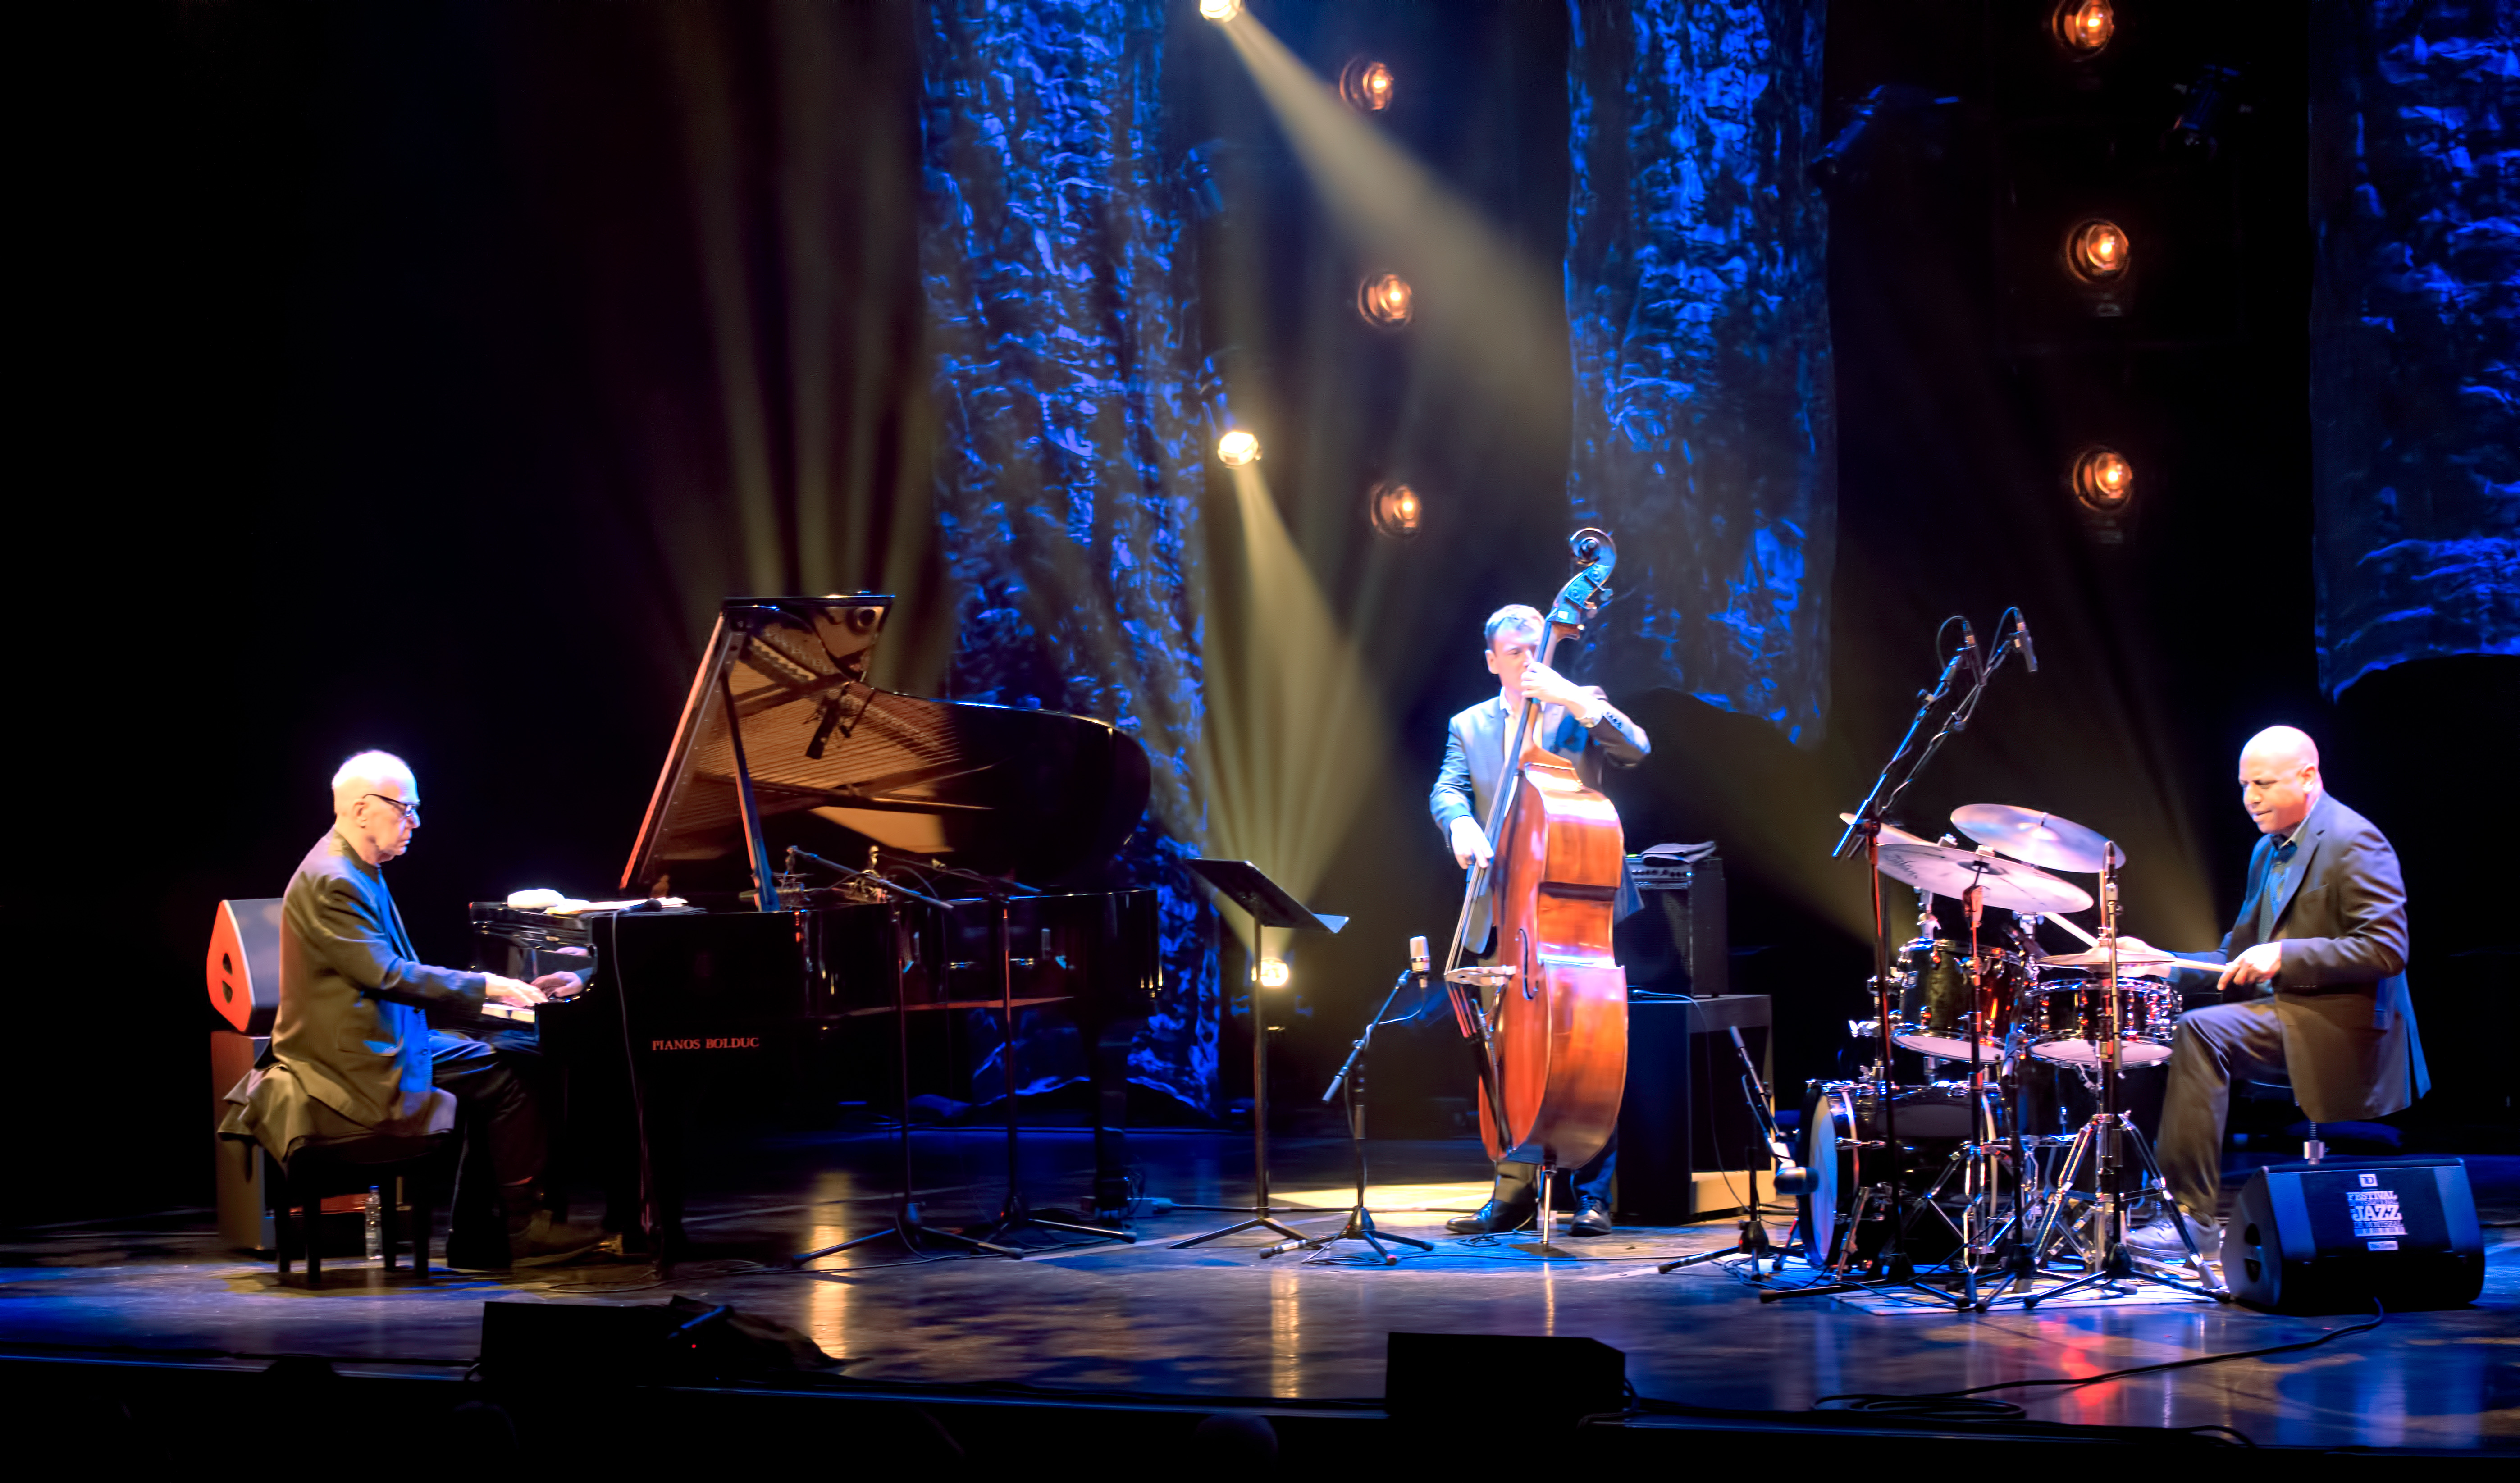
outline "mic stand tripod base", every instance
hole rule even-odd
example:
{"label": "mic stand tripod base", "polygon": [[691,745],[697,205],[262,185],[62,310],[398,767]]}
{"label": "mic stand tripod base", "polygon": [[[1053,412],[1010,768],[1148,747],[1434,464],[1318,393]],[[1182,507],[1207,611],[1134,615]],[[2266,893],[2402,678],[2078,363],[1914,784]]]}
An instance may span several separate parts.
{"label": "mic stand tripod base", "polygon": [[1020,1259],[1024,1253],[1016,1248],[996,1244],[986,1239],[921,1224],[917,1205],[904,1201],[898,1206],[892,1224],[813,1251],[798,1254],[788,1258],[789,1266],[800,1268],[820,1259],[884,1238],[898,1239],[913,1255],[924,1254],[921,1240],[935,1240],[955,1244],[975,1251]]}

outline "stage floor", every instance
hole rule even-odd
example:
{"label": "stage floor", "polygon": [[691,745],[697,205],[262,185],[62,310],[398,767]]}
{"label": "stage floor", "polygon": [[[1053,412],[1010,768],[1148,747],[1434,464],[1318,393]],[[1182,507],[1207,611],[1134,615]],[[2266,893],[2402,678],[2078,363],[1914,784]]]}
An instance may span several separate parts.
{"label": "stage floor", "polygon": [[[892,1140],[864,1134],[777,1138],[717,1168],[691,1207],[693,1235],[707,1246],[661,1286],[645,1265],[578,1266],[495,1280],[444,1279],[425,1289],[355,1261],[329,1265],[323,1290],[282,1285],[269,1266],[218,1250],[206,1211],[36,1231],[0,1247],[0,1352],[311,1354],[369,1364],[467,1361],[477,1354],[482,1301],[655,1303],[677,1292],[785,1320],[844,1360],[852,1380],[1020,1383],[1074,1391],[1250,1398],[1372,1398],[1381,1395],[1384,1336],[1393,1330],[1588,1335],[1622,1350],[1639,1394],[1696,1405],[1795,1413],[1841,1392],[1934,1392],[2026,1378],[2079,1374],[2302,1340],[2356,1320],[2277,1317],[2193,1300],[1961,1316],[1941,1308],[1877,1313],[1818,1295],[1768,1303],[1716,1263],[1659,1276],[1655,1263],[1732,1242],[1734,1223],[1623,1232],[1545,1259],[1505,1243],[1444,1237],[1444,1210],[1473,1207],[1485,1189],[1479,1149],[1464,1143],[1375,1143],[1374,1202],[1383,1229],[1436,1241],[1394,1268],[1260,1256],[1256,1232],[1182,1252],[1165,1244],[1240,1217],[1188,1208],[1136,1222],[1139,1243],[1035,1252],[1026,1259],[914,1257],[887,1239],[799,1272],[775,1264],[783,1254],[828,1244],[889,1220]],[[2002,1391],[2040,1420],[2176,1428],[2228,1426],[2264,1445],[2504,1448],[2520,1440],[2520,1241],[2492,1229],[2485,1295],[2465,1311],[2391,1316],[2379,1329],[2310,1350],[2072,1387]],[[1137,1131],[1130,1138],[1151,1193],[1191,1206],[1249,1203],[1247,1136]],[[1003,1133],[938,1130],[918,1135],[930,1219],[993,1206],[1002,1181]],[[1282,1141],[1272,1161],[1280,1200],[1336,1208],[1346,1199],[1343,1143]],[[1075,1131],[1026,1132],[1026,1186],[1040,1205],[1084,1189],[1091,1143]],[[2470,1160],[2488,1221],[2520,1214],[2520,1158]],[[1309,1233],[1337,1230],[1335,1210],[1287,1217]]]}

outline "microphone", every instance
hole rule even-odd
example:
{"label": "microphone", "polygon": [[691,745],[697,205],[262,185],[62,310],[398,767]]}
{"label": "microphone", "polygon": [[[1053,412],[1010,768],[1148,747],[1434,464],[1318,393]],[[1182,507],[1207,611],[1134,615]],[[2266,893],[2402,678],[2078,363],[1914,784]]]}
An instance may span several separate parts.
{"label": "microphone", "polygon": [[1411,937],[1409,944],[1410,962],[1410,971],[1421,989],[1426,985],[1431,971],[1431,962],[1427,937],[1419,935]]}
{"label": "microphone", "polygon": [[2013,647],[2024,658],[2029,673],[2036,674],[2039,668],[2031,634],[2027,626],[2025,617],[2016,608],[2014,626],[2011,641]]}
{"label": "microphone", "polygon": [[1960,620],[1963,632],[1964,652],[1972,672],[1976,676],[1983,680],[1986,673],[1986,663],[1972,626],[1964,616]]}

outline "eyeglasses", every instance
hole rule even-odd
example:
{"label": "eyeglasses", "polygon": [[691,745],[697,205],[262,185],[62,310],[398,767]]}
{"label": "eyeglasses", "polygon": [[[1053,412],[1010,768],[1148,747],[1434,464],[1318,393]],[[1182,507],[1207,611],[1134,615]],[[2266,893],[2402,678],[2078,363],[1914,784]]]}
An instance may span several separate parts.
{"label": "eyeglasses", "polygon": [[419,823],[420,805],[417,801],[407,801],[379,793],[371,792],[363,796],[378,799],[394,807],[403,818],[414,824]]}

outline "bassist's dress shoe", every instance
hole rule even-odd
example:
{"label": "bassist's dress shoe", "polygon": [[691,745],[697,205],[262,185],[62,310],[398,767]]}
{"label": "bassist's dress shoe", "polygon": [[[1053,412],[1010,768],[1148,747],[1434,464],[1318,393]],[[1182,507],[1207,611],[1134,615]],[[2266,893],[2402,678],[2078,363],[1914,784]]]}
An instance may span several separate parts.
{"label": "bassist's dress shoe", "polygon": [[1610,1235],[1614,1229],[1610,1211],[1606,1201],[1597,1196],[1581,1196],[1569,1226],[1569,1236],[1577,1237],[1593,1237]]}
{"label": "bassist's dress shoe", "polygon": [[1458,1236],[1494,1235],[1517,1230],[1530,1223],[1536,1212],[1536,1204],[1502,1204],[1492,1197],[1474,1214],[1455,1217],[1446,1223],[1447,1231]]}

